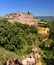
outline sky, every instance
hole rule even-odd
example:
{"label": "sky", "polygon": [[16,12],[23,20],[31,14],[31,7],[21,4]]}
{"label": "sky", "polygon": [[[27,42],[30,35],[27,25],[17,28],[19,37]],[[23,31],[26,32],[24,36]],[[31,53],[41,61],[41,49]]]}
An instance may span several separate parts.
{"label": "sky", "polygon": [[28,12],[28,11],[36,16],[54,16],[54,0],[0,0],[0,16],[5,16],[6,14],[20,12]]}

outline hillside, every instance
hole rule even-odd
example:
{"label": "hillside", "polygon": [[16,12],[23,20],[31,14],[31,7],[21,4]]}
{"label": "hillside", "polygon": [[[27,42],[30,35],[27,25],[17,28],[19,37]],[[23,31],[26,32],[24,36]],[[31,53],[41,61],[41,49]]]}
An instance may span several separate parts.
{"label": "hillside", "polygon": [[[17,18],[17,21],[18,19],[18,15],[16,13],[15,12],[14,16],[12,15],[14,14],[9,14],[5,16],[3,20],[3,18],[1,19],[0,20],[0,65],[4,65],[5,61],[6,61],[6,57],[9,56],[12,58],[14,57],[17,58],[15,57],[19,58],[18,57],[22,59],[22,56],[26,55],[27,53],[27,55],[30,54],[33,48],[37,48],[39,53],[41,57],[41,59],[42,65],[54,65],[54,61],[53,63],[54,59],[54,52],[53,54],[54,48],[54,23],[50,23],[50,26],[48,22],[46,22],[47,24],[44,23],[44,25],[39,21],[37,22],[40,22],[40,25],[34,24],[30,25],[30,20],[31,18],[32,22],[34,22],[33,19],[35,20],[37,20],[33,18],[34,16],[29,14],[29,15],[26,13],[22,13],[24,14],[20,13],[21,16],[20,17],[19,15],[20,19],[19,22],[16,22],[15,18],[16,18]],[[28,26],[27,22],[23,24],[22,25],[23,20],[25,22],[24,18],[26,18],[26,21],[29,21],[29,25]],[[10,21],[10,18],[13,17],[13,19]],[[15,17],[14,18],[15,15],[16,14],[17,15],[17,17]],[[12,20],[14,19],[14,24]],[[10,16],[9,17],[9,18],[6,17]],[[20,21],[22,20],[22,22]],[[22,16],[22,19],[21,18]]]}
{"label": "hillside", "polygon": [[0,65],[3,65],[6,61],[7,56],[8,57],[17,58],[19,57],[17,54],[5,49],[2,47],[0,47]]}

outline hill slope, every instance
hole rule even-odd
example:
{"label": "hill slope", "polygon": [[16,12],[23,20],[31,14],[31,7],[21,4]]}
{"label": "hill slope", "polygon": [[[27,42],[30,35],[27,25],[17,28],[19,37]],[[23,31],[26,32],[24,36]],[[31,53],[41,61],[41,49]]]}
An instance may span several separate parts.
{"label": "hill slope", "polygon": [[[43,65],[45,64],[46,65],[53,65],[54,64],[53,59],[54,61],[54,52],[53,54],[54,48],[54,35],[53,37],[54,33],[54,26],[53,28],[54,25],[50,26],[50,28],[51,26],[50,31],[47,32],[47,35],[45,35],[45,33],[42,34],[38,33],[40,29],[40,31],[44,32],[43,31],[44,30],[45,32],[45,28],[49,26],[47,25],[48,26],[44,25],[43,27],[41,23],[41,27],[40,25],[38,26],[36,25],[32,25],[24,24],[17,22],[12,23],[5,19],[1,19],[3,20],[0,20],[0,65],[2,65],[8,55],[9,56],[12,58],[13,57],[21,57],[22,59],[22,56],[26,54],[30,54],[32,49],[35,48],[37,48],[39,53],[40,53],[41,57],[41,62],[42,60]],[[39,26],[39,30],[38,29]],[[53,32],[53,36],[52,34]]]}

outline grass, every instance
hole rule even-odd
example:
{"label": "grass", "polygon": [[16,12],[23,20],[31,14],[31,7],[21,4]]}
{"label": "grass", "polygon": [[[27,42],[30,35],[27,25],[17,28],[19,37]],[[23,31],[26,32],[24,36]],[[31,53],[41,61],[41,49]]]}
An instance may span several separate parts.
{"label": "grass", "polygon": [[[0,48],[0,65],[4,65],[2,64],[6,61],[6,57],[18,58],[18,55],[5,49],[1,47]],[[4,62],[4,60],[5,60],[5,61]]]}

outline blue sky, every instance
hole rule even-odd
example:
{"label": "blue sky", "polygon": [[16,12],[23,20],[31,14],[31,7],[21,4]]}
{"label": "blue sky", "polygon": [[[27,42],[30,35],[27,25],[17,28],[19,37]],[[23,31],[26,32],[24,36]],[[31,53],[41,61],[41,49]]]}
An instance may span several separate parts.
{"label": "blue sky", "polygon": [[37,16],[54,16],[54,0],[0,0],[0,16],[3,16],[9,13],[20,12],[28,12],[28,11],[32,13]]}

